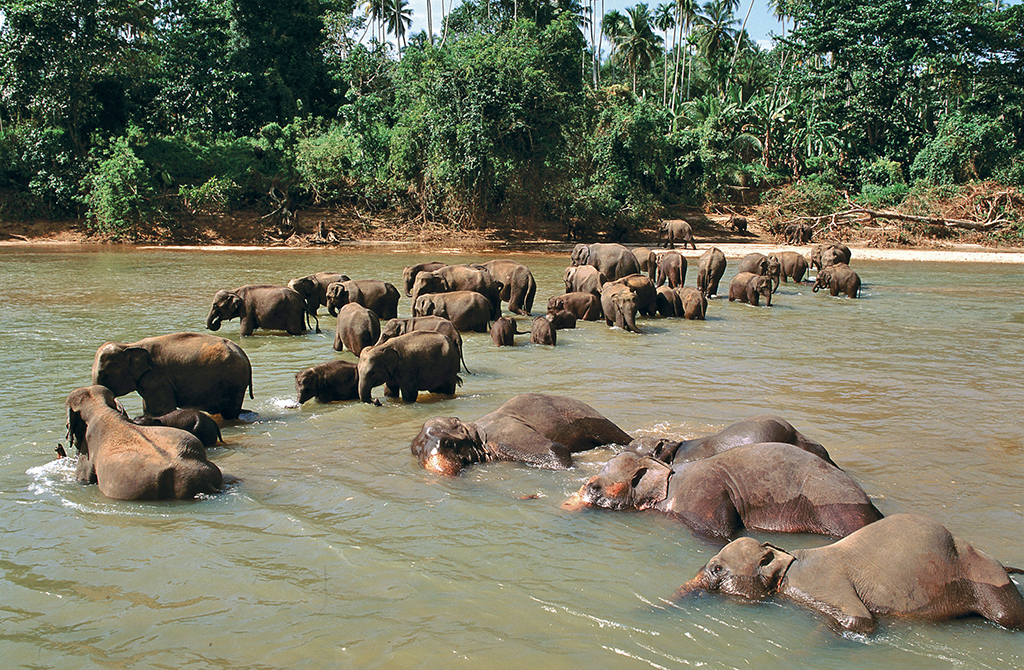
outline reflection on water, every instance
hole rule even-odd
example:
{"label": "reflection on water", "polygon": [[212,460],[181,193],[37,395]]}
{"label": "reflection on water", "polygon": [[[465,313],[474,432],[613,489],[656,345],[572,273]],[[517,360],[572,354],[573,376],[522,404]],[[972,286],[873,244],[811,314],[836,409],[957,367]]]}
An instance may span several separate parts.
{"label": "reflection on water", "polygon": [[[475,420],[520,391],[569,394],[591,404],[632,434],[695,437],[756,413],[777,413],[829,448],[833,458],[863,485],[883,513],[925,512],[1008,564],[1024,565],[1021,425],[1024,267],[942,264],[854,263],[865,283],[862,300],[835,299],[784,283],[769,310],[713,299],[706,322],[640,319],[641,336],[590,323],[559,333],[558,347],[494,348],[487,334],[465,334],[465,357],[472,371],[454,399],[422,396],[425,403],[294,405],[294,372],[333,358],[333,318],[321,316],[322,335],[238,337],[236,320],[219,332],[241,344],[253,362],[256,399],[245,404],[256,415],[223,429],[226,443],[209,451],[213,461],[237,481],[223,494],[201,501],[146,503],[113,502],[74,482],[72,464],[53,462],[53,447],[65,437],[63,397],[88,381],[94,351],[105,340],[128,341],[179,330],[201,330],[215,290],[251,283],[277,283],[323,269],[400,284],[403,266],[437,258],[454,263],[486,257],[331,251],[206,252],[94,250],[0,250],[0,363],[6,371],[0,405],[5,425],[0,461],[0,511],[4,657],[12,666],[311,667],[604,667],[621,663],[639,667],[1024,667],[1024,639],[978,620],[938,624],[889,620],[873,639],[837,637],[812,615],[789,605],[701,597],[677,606],[669,596],[718,550],[660,514],[562,511],[558,506],[612,455],[610,448],[580,455],[575,469],[553,473],[505,463],[472,468],[460,479],[441,479],[419,469],[408,445],[425,419],[442,414]],[[519,254],[538,280],[538,308],[561,288],[567,254]],[[825,537],[758,534],[786,548],[819,546]],[[142,406],[134,394],[121,399],[134,415]]]}

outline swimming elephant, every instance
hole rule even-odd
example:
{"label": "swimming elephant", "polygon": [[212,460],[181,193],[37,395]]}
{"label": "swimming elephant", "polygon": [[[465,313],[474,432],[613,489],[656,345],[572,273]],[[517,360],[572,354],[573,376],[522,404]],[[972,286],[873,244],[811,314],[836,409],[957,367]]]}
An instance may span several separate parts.
{"label": "swimming elephant", "polygon": [[443,475],[459,475],[467,465],[497,461],[515,461],[550,469],[565,469],[572,465],[572,454],[608,444],[624,444],[633,439],[591,406],[572,398],[536,393],[527,393],[513,397],[498,408],[473,422],[466,422],[454,417],[435,417],[425,422],[411,445],[411,450],[424,468]]}
{"label": "swimming elephant", "polygon": [[571,266],[567,268],[563,276],[563,280],[566,292],[578,292],[589,293],[597,297],[600,297],[602,285],[609,280],[596,268],[588,265],[581,266]]}
{"label": "swimming elephant", "polygon": [[231,290],[221,290],[216,293],[206,322],[206,329],[213,331],[219,330],[222,322],[238,317],[240,321],[240,335],[249,337],[258,328],[269,330],[284,331],[291,335],[301,335],[307,331],[304,320],[306,312],[306,304],[301,295],[291,288],[269,285],[247,285]]}
{"label": "swimming elephant", "polygon": [[387,398],[400,396],[405,403],[416,402],[419,390],[453,396],[461,380],[458,375],[460,368],[460,359],[458,349],[452,340],[438,332],[414,331],[391,339],[381,344],[368,347],[361,352],[358,365],[358,388],[360,401],[367,403],[372,403],[371,389],[383,384]]}
{"label": "swimming elephant", "polygon": [[781,267],[780,262],[778,258],[755,252],[746,255],[740,261],[737,266],[737,273],[746,272],[769,277],[772,282],[772,291],[777,290],[780,281]]}
{"label": "swimming elephant", "polygon": [[659,227],[659,238],[661,238],[661,245],[670,249],[675,249],[675,241],[681,241],[684,250],[688,243],[695,251],[696,247],[692,232],[692,228],[689,223],[683,220],[666,220],[661,223]]}
{"label": "swimming elephant", "polygon": [[446,293],[429,293],[419,296],[413,304],[413,315],[418,317],[423,316],[437,316],[445,318],[451,321],[459,331],[487,332],[492,310],[492,305],[484,296],[474,291],[455,291]]}
{"label": "swimming elephant", "polygon": [[343,360],[335,360],[316,365],[301,371],[295,375],[295,381],[297,401],[302,404],[313,398],[322,403],[326,403],[358,399],[358,368],[357,363]]}
{"label": "swimming elephant", "polygon": [[877,615],[891,615],[930,620],[940,620],[978,615],[1009,629],[1024,630],[1024,598],[1007,574],[1022,572],[1016,568],[1005,568],[995,558],[950,533],[945,527],[924,515],[898,514],[875,522],[830,545],[812,549],[788,551],[746,536],[729,543],[701,569],[696,576],[677,590],[676,599],[698,591],[719,592],[757,601],[777,594],[820,613],[835,631],[868,634],[877,631]]}
{"label": "swimming elephant", "polygon": [[635,440],[628,446],[642,455],[648,455],[670,464],[686,462],[707,458],[737,447],[751,444],[771,442],[791,444],[820,458],[834,467],[838,467],[832,460],[823,445],[808,438],[785,420],[771,415],[760,415],[736,422],[716,433],[695,439],[676,441],[654,437],[643,437]]}
{"label": "swimming elephant", "polygon": [[163,426],[176,428],[187,431],[197,437],[204,447],[211,447],[222,441],[222,436],[219,425],[209,414],[195,408],[181,408],[160,416],[143,415],[132,420],[134,424],[146,426]]}
{"label": "swimming elephant", "polygon": [[144,414],[155,416],[164,415],[179,407],[195,407],[231,420],[238,419],[247,388],[252,399],[252,368],[247,355],[238,345],[224,338],[207,334],[185,332],[146,338],[133,343],[106,342],[97,349],[92,368],[92,383],[109,388],[116,397],[135,391],[142,397]]}
{"label": "swimming elephant", "polygon": [[657,276],[657,256],[648,247],[637,247],[632,249],[632,252],[636,258],[642,273],[646,272],[651,280],[656,280]]}
{"label": "swimming elephant", "polygon": [[[601,299],[601,306],[607,326],[616,326],[623,330],[636,333],[642,332],[637,326],[635,320],[638,311],[637,296],[629,287],[620,283],[609,282],[602,288]],[[655,292],[655,310],[657,304]]]}
{"label": "swimming elephant", "polygon": [[598,321],[604,316],[601,310],[599,296],[586,292],[577,291],[563,294],[549,298],[547,306],[548,311],[566,310],[573,313],[577,319],[587,321]]}
{"label": "swimming elephant", "polygon": [[748,272],[740,272],[731,280],[729,290],[729,302],[738,300],[755,306],[759,306],[759,296],[765,296],[766,306],[771,307],[772,287],[771,278]]}
{"label": "swimming elephant", "polygon": [[400,296],[396,287],[388,282],[377,280],[349,280],[331,284],[327,290],[327,305],[329,313],[333,316],[337,316],[339,309],[350,302],[359,304],[372,311],[380,318],[385,320],[397,317],[397,308]]}
{"label": "swimming elephant", "polygon": [[[595,243],[590,245],[582,244],[577,244],[571,253],[572,265],[577,266],[589,265],[594,267],[603,275],[606,280],[611,281],[633,274],[639,274],[641,270],[636,257],[630,250],[621,244],[613,243]],[[574,289],[567,286],[566,291],[582,289]]]}
{"label": "swimming elephant", "polygon": [[675,290],[680,300],[680,311],[678,315],[690,320],[706,320],[708,302],[706,296],[697,289],[692,287],[680,287]]}
{"label": "swimming elephant", "polygon": [[700,535],[724,538],[733,537],[741,527],[768,531],[816,533],[836,537],[843,537],[882,517],[861,488],[848,474],[818,457],[788,443],[760,443],[737,447],[703,459],[669,465],[657,459],[628,451],[618,454],[583,485],[577,495],[583,504],[613,509],[657,510],[674,516]]}
{"label": "swimming elephant", "polygon": [[485,297],[490,305],[490,319],[496,319],[501,316],[501,294],[503,286],[484,266],[458,265],[449,265],[430,272],[422,271],[417,275],[412,288],[412,296],[414,305],[421,295],[455,292],[473,291]]}
{"label": "swimming elephant", "polygon": [[724,255],[717,247],[713,247],[702,254],[698,261],[697,288],[703,292],[706,297],[717,295],[720,281],[725,271],[727,263]]}
{"label": "swimming elephant", "polygon": [[532,310],[537,288],[535,279],[529,268],[525,265],[509,259],[490,260],[482,265],[501,285],[500,296],[501,300],[508,303],[509,312],[522,315],[530,315]]}
{"label": "swimming elephant", "polygon": [[416,316],[403,318],[393,318],[389,320],[382,326],[377,344],[380,344],[396,336],[415,331],[424,331],[439,332],[449,337],[458,347],[463,368],[466,372],[470,373],[464,359],[463,342],[460,332],[449,319],[438,316]]}
{"label": "swimming elephant", "polygon": [[557,344],[557,330],[549,319],[544,316],[539,316],[534,319],[531,326],[531,342],[535,344],[554,346]]}
{"label": "swimming elephant", "polygon": [[[319,306],[327,306],[327,288],[332,283],[349,280],[348,276],[340,273],[332,272],[320,272],[293,279],[289,281],[287,286],[301,295],[305,301],[307,314],[317,319]],[[317,320],[316,332],[320,332]]]}
{"label": "swimming elephant", "polygon": [[411,291],[417,275],[423,271],[433,271],[438,269],[447,265],[445,262],[427,262],[405,267],[403,270],[403,281],[404,293],[407,297],[411,297]]}
{"label": "swimming elephant", "polygon": [[824,244],[816,244],[811,248],[810,257],[810,266],[819,270],[832,264],[839,263],[839,262],[849,264],[852,256],[849,247],[841,243],[826,243]]}
{"label": "swimming elephant", "polygon": [[667,283],[670,288],[675,288],[683,286],[685,280],[687,268],[687,260],[677,251],[672,250],[658,255],[657,264],[657,286],[661,286]]}
{"label": "swimming elephant", "polygon": [[138,425],[129,420],[110,390],[103,386],[94,385],[75,389],[66,398],[68,438],[78,451],[76,479],[83,484],[97,484],[101,493],[110,498],[128,500],[188,499],[200,494],[218,493],[222,483],[222,473],[207,457],[202,442],[193,434],[174,427]]}
{"label": "swimming elephant", "polygon": [[664,286],[657,287],[657,310],[660,315],[664,317],[676,317],[682,315],[683,308],[679,293],[674,289]]}
{"label": "swimming elephant", "polygon": [[499,347],[510,346],[514,346],[514,336],[519,334],[515,321],[508,316],[503,316],[494,321],[490,329],[490,335],[493,343]]}
{"label": "swimming elephant", "polygon": [[797,283],[801,283],[806,275],[808,270],[808,265],[804,256],[796,252],[790,251],[783,251],[769,254],[769,262],[773,260],[779,264],[781,280],[787,283],[791,277]]}
{"label": "swimming elephant", "polygon": [[845,263],[836,263],[824,267],[818,271],[812,291],[816,293],[821,289],[828,289],[831,296],[836,297],[841,292],[849,298],[856,298],[860,297],[861,283],[860,276]]}
{"label": "swimming elephant", "polygon": [[362,350],[377,343],[380,337],[380,320],[374,312],[357,303],[351,302],[341,307],[337,314],[336,330],[333,348],[337,351],[342,351],[346,348],[358,357]]}

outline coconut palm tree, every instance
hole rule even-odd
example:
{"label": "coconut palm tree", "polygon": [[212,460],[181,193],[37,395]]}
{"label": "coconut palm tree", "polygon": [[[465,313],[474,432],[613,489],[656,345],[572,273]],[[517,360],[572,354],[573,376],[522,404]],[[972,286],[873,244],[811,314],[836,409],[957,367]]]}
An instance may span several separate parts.
{"label": "coconut palm tree", "polygon": [[676,13],[674,3],[663,3],[658,6],[654,13],[654,22],[657,28],[663,31],[664,35],[665,53],[665,57],[663,60],[663,93],[662,104],[667,105],[668,85],[668,69],[669,53],[668,44],[669,42],[668,31],[676,28]]}
{"label": "coconut palm tree", "polygon": [[603,35],[609,38],[613,45],[613,52],[610,61],[612,69],[612,81],[614,84],[615,78],[615,62],[617,57],[614,50],[614,46],[618,41],[623,33],[626,20],[625,16],[618,11],[613,9],[603,16],[602,23],[602,31]]}
{"label": "coconut palm tree", "polygon": [[[674,46],[675,54],[675,59],[673,75],[672,98],[672,111],[675,115],[681,72],[684,76],[687,71],[687,64],[689,53],[689,47],[683,50],[682,45],[689,40],[691,30],[697,18],[698,6],[696,0],[676,0],[676,29]],[[689,98],[689,82],[686,97]]]}
{"label": "coconut palm tree", "polygon": [[652,19],[648,6],[644,3],[640,3],[633,7],[626,9],[627,17],[623,31],[616,43],[616,52],[628,65],[632,73],[632,90],[636,93],[638,76],[640,71],[648,71],[654,59],[661,49],[660,44],[661,38],[655,34],[652,28]]}
{"label": "coconut palm tree", "polygon": [[406,37],[407,30],[411,27],[412,19],[412,11],[410,6],[408,0],[384,0],[388,5],[387,9],[389,10],[386,16],[386,22],[387,32],[395,36],[396,44],[396,49],[400,57],[403,46],[407,46]]}

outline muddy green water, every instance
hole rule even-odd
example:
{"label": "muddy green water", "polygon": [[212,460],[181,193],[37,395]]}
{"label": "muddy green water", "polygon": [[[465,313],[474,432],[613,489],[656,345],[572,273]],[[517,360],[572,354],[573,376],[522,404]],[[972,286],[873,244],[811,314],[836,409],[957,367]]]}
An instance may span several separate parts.
{"label": "muddy green water", "polygon": [[[93,352],[105,340],[128,341],[181,330],[202,330],[214,291],[249,283],[277,283],[321,269],[400,283],[403,266],[425,260],[486,260],[490,257],[384,252],[7,249],[0,251],[0,418],[0,648],[4,667],[49,668],[580,668],[1024,668],[1024,637],[977,619],[935,624],[888,619],[872,639],[838,637],[809,612],[781,603],[747,604],[709,597],[675,607],[668,596],[718,549],[671,520],[650,513],[565,512],[558,505],[614,453],[609,448],[582,455],[574,469],[553,473],[505,463],[476,467],[457,480],[423,472],[409,453],[409,441],[431,415],[477,418],[519,392],[537,391],[574,396],[593,405],[631,434],[701,435],[758,412],[778,413],[818,442],[867,490],[882,513],[926,513],[1007,564],[1024,566],[1024,365],[1024,266],[854,262],[865,283],[863,300],[844,300],[785,284],[769,310],[712,300],[707,322],[641,319],[642,336],[591,323],[559,333],[558,347],[494,348],[485,334],[466,334],[466,359],[472,371],[454,399],[426,396],[416,405],[294,404],[294,372],[332,358],[333,318],[323,315],[324,335],[239,337],[235,320],[219,333],[241,343],[253,363],[256,398],[245,405],[259,416],[224,431],[227,444],[210,451],[213,461],[240,481],[212,499],[173,503],[116,502],[74,482],[71,463],[54,461],[53,446],[64,439],[64,397],[89,380]],[[510,255],[531,267],[539,283],[537,313],[560,285],[568,253]],[[789,549],[825,544],[824,537],[759,534]],[[122,398],[132,415],[142,410],[138,396]]]}

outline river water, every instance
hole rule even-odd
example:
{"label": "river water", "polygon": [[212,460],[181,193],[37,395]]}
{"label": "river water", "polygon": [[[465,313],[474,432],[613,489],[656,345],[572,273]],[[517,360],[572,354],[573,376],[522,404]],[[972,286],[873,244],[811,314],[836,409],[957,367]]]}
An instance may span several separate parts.
{"label": "river water", "polygon": [[[559,505],[614,453],[610,448],[580,455],[575,468],[555,473],[507,463],[474,466],[462,478],[444,479],[421,470],[408,449],[423,420],[440,415],[476,419],[522,391],[571,395],[595,407],[632,435],[700,436],[757,413],[776,413],[828,448],[834,460],[862,484],[882,513],[924,512],[1008,565],[1024,566],[1024,433],[1020,414],[1024,397],[1024,266],[852,261],[865,283],[862,300],[839,299],[784,283],[769,309],[712,300],[706,322],[642,319],[640,336],[590,322],[559,333],[558,346],[493,347],[487,334],[465,334],[465,358],[472,371],[454,399],[423,395],[416,405],[342,403],[294,407],[294,373],[332,358],[333,318],[322,315],[323,335],[239,337],[236,319],[218,333],[241,343],[253,363],[256,399],[246,401],[249,421],[223,429],[227,444],[210,450],[212,460],[237,482],[210,499],[168,503],[115,502],[74,481],[72,461],[55,461],[53,447],[65,437],[64,399],[72,389],[90,383],[90,365],[99,344],[202,328],[214,292],[246,283],[276,283],[324,269],[401,284],[402,267],[432,258],[452,263],[495,257],[379,251],[188,251],[91,248],[0,249],[0,364],[5,384],[0,399],[0,642],[5,667],[198,668],[580,668],[987,668],[1024,667],[1024,637],[978,619],[936,624],[888,619],[871,639],[838,637],[812,614],[787,603],[748,604],[710,596],[675,606],[669,596],[720,548],[656,513],[567,512]],[[511,254],[532,268],[539,285],[536,313],[558,292],[568,253]],[[758,533],[758,537],[790,549],[826,544],[822,537]],[[121,399],[134,416],[142,407],[133,393]],[[687,286],[695,283],[694,251]]]}

